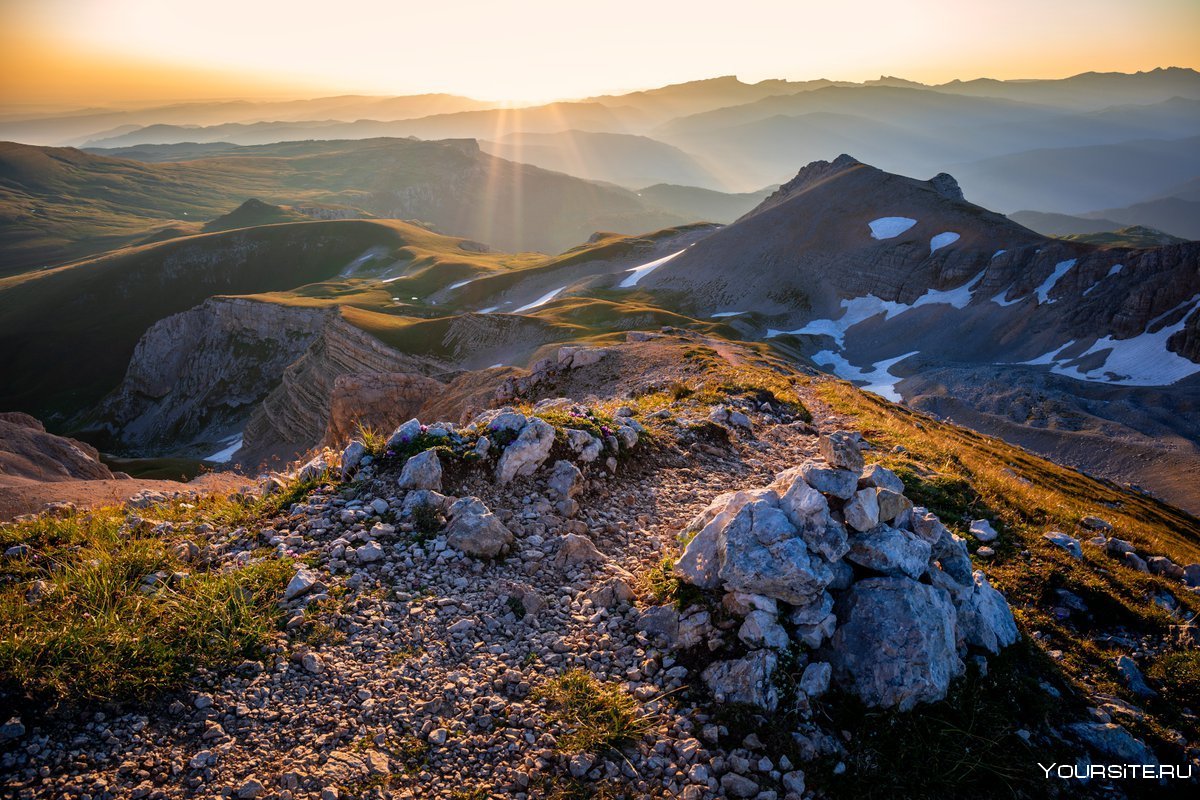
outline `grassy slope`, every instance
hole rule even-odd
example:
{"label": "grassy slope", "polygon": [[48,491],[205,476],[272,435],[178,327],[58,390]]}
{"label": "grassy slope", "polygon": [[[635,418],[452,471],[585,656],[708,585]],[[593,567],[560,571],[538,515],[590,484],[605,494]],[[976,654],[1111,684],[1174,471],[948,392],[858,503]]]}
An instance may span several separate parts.
{"label": "grassy slope", "polygon": [[[937,796],[971,787],[982,796],[1039,796],[1045,787],[1028,768],[1036,760],[1070,761],[1078,752],[1069,747],[1058,753],[1029,747],[1016,733],[1080,718],[1097,695],[1117,696],[1145,711],[1144,719],[1115,719],[1163,753],[1176,755],[1170,730],[1180,730],[1193,742],[1200,734],[1186,706],[1194,706],[1200,662],[1196,652],[1172,643],[1171,628],[1181,623],[1154,601],[1155,595],[1170,594],[1180,605],[1183,618],[1200,613],[1200,599],[1176,582],[1132,570],[1085,543],[1082,562],[1041,538],[1046,531],[1059,530],[1085,540],[1095,535],[1079,526],[1083,517],[1096,514],[1114,525],[1113,535],[1136,544],[1140,552],[1166,555],[1182,565],[1200,560],[1200,520],[1161,502],[1085,476],[987,436],[916,414],[839,381],[822,379],[815,389],[837,411],[850,415],[875,447],[873,459],[900,473],[910,497],[932,509],[963,536],[971,519],[988,518],[1001,534],[992,559],[974,558],[1009,599],[1026,639],[993,664],[990,676],[968,675],[945,702],[925,708],[920,715],[879,714],[844,705],[835,715],[840,725],[857,731],[870,722],[872,735],[854,739],[852,781],[831,780],[839,796]],[[1126,635],[1154,652],[1148,673],[1159,676],[1159,698],[1137,699],[1124,688],[1114,664],[1122,650],[1104,642],[1107,635]],[[1085,601],[1090,612],[1062,621],[1052,610],[1062,603],[1057,590],[1070,591]],[[899,772],[887,766],[912,759],[928,764],[929,770]],[[1041,683],[1057,687],[1064,699],[1050,697]],[[973,552],[978,544],[967,535]]]}
{"label": "grassy slope", "polygon": [[384,255],[361,266],[364,271],[411,269],[419,273],[445,267],[460,272],[501,268],[507,257],[469,253],[458,248],[459,240],[437,235],[418,227],[394,221],[343,220],[284,224],[196,236],[128,249],[56,269],[0,280],[0,371],[8,378],[0,388],[0,407],[27,409],[38,414],[76,410],[96,401],[121,380],[137,340],[156,320],[188,309],[217,294],[242,294],[289,289],[335,277],[350,263],[374,247]]}
{"label": "grassy slope", "polygon": [[681,218],[650,206],[629,191],[486,156],[467,143],[378,139],[348,142],[295,142],[251,147],[192,161],[152,164],[98,156],[67,148],[39,148],[0,142],[0,276],[81,257],[137,242],[168,223],[210,220],[235,209],[250,197],[276,204],[318,203],[357,207],[382,217],[418,216],[445,230],[488,242],[504,249],[560,250],[603,228],[640,230],[682,222]]}

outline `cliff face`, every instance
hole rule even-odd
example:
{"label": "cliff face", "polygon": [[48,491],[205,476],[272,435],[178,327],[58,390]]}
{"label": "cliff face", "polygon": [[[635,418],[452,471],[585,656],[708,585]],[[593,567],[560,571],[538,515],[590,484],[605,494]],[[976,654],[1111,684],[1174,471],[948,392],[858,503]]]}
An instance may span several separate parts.
{"label": "cliff face", "polygon": [[122,384],[102,402],[99,413],[123,450],[136,454],[161,454],[191,443],[198,448],[196,456],[208,455],[200,450],[229,436],[278,383],[286,368],[300,357],[335,313],[321,310],[294,308],[236,298],[213,298],[188,311],[168,317],[154,324],[138,343]]}
{"label": "cliff face", "polygon": [[[330,421],[331,399],[338,377],[368,374],[415,373],[411,388],[393,393],[401,412],[409,396],[435,390],[440,383],[421,381],[420,376],[445,372],[446,366],[431,359],[408,355],[394,350],[336,315],[325,317],[320,331],[301,355],[283,371],[279,381],[251,415],[243,433],[243,447],[234,458],[247,466],[278,458],[286,460],[301,454],[321,442]],[[339,402],[339,426],[352,427],[354,399],[346,395]],[[343,381],[343,392],[354,384]]]}

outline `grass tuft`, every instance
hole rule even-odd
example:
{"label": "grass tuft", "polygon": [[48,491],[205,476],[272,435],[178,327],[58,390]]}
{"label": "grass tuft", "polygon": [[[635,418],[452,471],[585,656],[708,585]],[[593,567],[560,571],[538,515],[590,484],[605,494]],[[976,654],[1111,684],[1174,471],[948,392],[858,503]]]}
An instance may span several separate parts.
{"label": "grass tuft", "polygon": [[593,674],[582,669],[572,669],[562,675],[549,680],[536,690],[535,697],[544,700],[550,708],[552,719],[566,729],[557,737],[557,748],[565,753],[589,752],[594,753],[619,748],[643,735],[650,727],[650,718],[640,713],[637,701],[615,684],[601,682]]}

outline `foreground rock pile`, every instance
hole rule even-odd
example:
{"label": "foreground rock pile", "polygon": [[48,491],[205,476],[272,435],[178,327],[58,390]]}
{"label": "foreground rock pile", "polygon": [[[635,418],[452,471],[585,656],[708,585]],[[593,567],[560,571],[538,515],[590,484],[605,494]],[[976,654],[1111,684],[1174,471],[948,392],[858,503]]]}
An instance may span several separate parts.
{"label": "foreground rock pile", "polygon": [[[796,702],[806,703],[805,692],[823,693],[831,680],[869,705],[909,710],[916,704],[944,698],[951,681],[964,672],[964,657],[971,648],[994,653],[1017,640],[1018,631],[1007,603],[980,571],[973,571],[964,539],[950,532],[932,513],[911,504],[897,475],[877,465],[865,470],[858,436],[836,431],[820,438],[821,460],[811,460],[777,475],[769,487],[723,494],[692,521],[685,532],[686,548],[674,569],[682,580],[713,593],[724,613],[738,619],[737,647],[749,651],[740,658],[715,662],[702,675],[717,700],[749,703],[774,711],[781,700],[772,678],[782,652],[797,648],[807,662]],[[694,606],[681,611],[672,644],[684,648],[704,645],[717,653],[729,645],[704,609]],[[666,608],[648,612],[647,628],[662,630]]]}

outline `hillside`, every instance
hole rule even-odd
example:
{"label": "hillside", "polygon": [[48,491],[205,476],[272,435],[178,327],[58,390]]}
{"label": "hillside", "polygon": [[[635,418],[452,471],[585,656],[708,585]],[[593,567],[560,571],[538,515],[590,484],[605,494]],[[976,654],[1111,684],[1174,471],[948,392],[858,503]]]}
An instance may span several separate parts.
{"label": "hillside", "polygon": [[600,229],[636,232],[688,221],[670,212],[646,205],[633,192],[487,156],[472,142],[427,142],[381,139],[350,142],[296,142],[248,148],[183,162],[147,163],[96,156],[75,150],[38,148],[12,144],[0,145],[0,275],[58,263],[138,241],[172,221],[209,220],[231,211],[251,197],[277,205],[329,204],[356,207],[380,217],[424,220],[445,233],[465,236],[505,250],[561,251]]}
{"label": "hillside", "polygon": [[[792,366],[763,348],[678,330],[636,332],[588,347],[545,350],[551,367],[470,376],[475,391],[445,397],[440,414],[464,422],[411,423],[321,456],[263,489],[234,497],[144,492],[129,509],[69,510],[0,527],[6,578],[0,612],[12,636],[0,652],[6,738],[39,744],[37,761],[22,747],[3,766],[18,790],[75,785],[175,797],[221,785],[248,796],[278,785],[291,792],[485,797],[492,795],[691,797],[820,792],[821,796],[1042,797],[1047,784],[1033,762],[1078,757],[1173,764],[1196,756],[1194,649],[1174,633],[1200,606],[1180,574],[1200,553],[1200,522],[1158,502],[1079,475],[999,442],[912,412]],[[75,577],[85,568],[107,580],[110,616],[96,620]],[[755,546],[769,534],[788,544],[768,568],[741,573]],[[718,532],[716,585],[695,568],[695,545]],[[1133,782],[1105,778],[1072,795],[1102,797],[1139,791]],[[869,530],[847,495],[876,498],[867,516],[890,521]],[[127,769],[125,754],[136,741],[145,769]],[[101,728],[84,721],[100,704],[109,709]],[[80,746],[93,754],[85,764],[70,759]],[[918,759],[926,770],[895,770]],[[131,626],[134,603],[145,621]]]}

